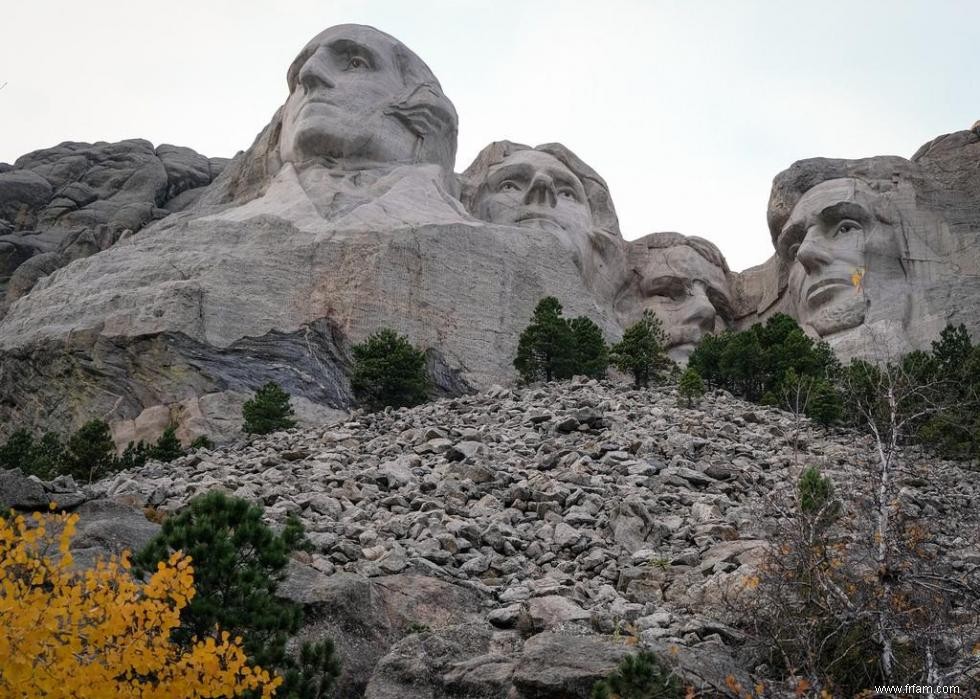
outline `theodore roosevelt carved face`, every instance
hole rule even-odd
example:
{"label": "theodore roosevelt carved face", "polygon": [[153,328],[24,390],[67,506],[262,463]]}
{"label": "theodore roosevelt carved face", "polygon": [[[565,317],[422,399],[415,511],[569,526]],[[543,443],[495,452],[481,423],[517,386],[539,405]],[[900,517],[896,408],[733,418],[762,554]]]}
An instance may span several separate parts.
{"label": "theodore roosevelt carved face", "polygon": [[639,297],[639,310],[652,310],[662,322],[668,337],[668,352],[675,361],[685,361],[703,336],[725,328],[731,316],[731,302],[726,264],[720,251],[714,245],[703,239],[671,232],[652,233],[631,243],[630,263],[637,278]]}

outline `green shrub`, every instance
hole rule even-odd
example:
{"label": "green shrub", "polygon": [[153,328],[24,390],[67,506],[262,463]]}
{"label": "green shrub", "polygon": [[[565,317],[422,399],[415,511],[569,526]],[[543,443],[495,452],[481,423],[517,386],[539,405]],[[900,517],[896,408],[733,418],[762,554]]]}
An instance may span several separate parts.
{"label": "green shrub", "polygon": [[799,479],[798,488],[801,512],[806,515],[814,516],[823,512],[823,517],[830,521],[839,513],[839,506],[834,500],[834,489],[831,479],[822,475],[816,467],[810,466],[804,470]]}
{"label": "green shrub", "polygon": [[678,383],[678,393],[680,401],[688,407],[692,407],[696,404],[699,403],[705,392],[704,383],[700,375],[695,369],[688,367],[681,376]]}
{"label": "green shrub", "polygon": [[353,346],[354,367],[352,372],[351,385],[358,399],[371,410],[379,410],[388,406],[396,408],[417,405],[427,400],[427,380],[425,368],[425,354],[411,345],[407,338],[385,328],[371,335],[365,342]]}
{"label": "green shrub", "polygon": [[55,433],[45,433],[40,440],[36,440],[28,431],[20,429],[14,432],[0,449],[0,468],[11,469],[18,468],[28,475],[34,475],[46,481],[60,474],[65,460],[64,445]]}
{"label": "green shrub", "polygon": [[200,435],[191,442],[190,447],[191,450],[203,449],[206,450],[211,450],[215,448],[214,442],[206,435]]}
{"label": "green shrub", "polygon": [[740,332],[726,332],[716,336],[706,336],[696,348],[689,359],[689,367],[696,369],[708,384],[725,389],[749,400],[778,405],[784,378],[790,369],[799,376],[820,379],[829,379],[839,371],[839,364],[829,346],[824,342],[815,342],[804,333],[795,320],[784,314],[775,314],[764,324],[758,324]]}
{"label": "green shrub", "polygon": [[826,426],[836,422],[843,416],[843,400],[838,392],[829,381],[822,379],[814,379],[812,385],[810,399],[807,405],[806,415],[817,422]]}
{"label": "green shrub", "polygon": [[191,645],[195,637],[201,639],[213,634],[216,625],[233,636],[240,635],[251,661],[264,667],[279,670],[286,680],[275,695],[300,699],[326,697],[339,668],[331,641],[304,645],[298,661],[285,653],[288,636],[298,630],[302,620],[301,607],[276,596],[276,590],[284,575],[291,551],[310,548],[299,520],[290,518],[281,533],[276,534],[262,521],[263,511],[245,500],[214,491],[194,499],[178,513],[164,521],[160,533],[134,557],[134,568],[138,574],[145,575],[155,570],[159,561],[166,561],[172,551],[181,550],[193,560],[196,595],[181,614],[181,626],[170,635],[178,644]]}
{"label": "green shrub", "polygon": [[642,651],[637,654],[626,656],[617,668],[607,677],[594,685],[591,695],[591,699],[679,699],[684,696],[681,684],[675,674],[663,665],[655,655],[647,651]]}
{"label": "green shrub", "polygon": [[170,462],[186,454],[176,436],[176,428],[173,426],[168,426],[164,431],[150,451],[150,458],[163,462]]}
{"label": "green shrub", "polygon": [[141,439],[138,443],[130,442],[123,452],[120,458],[120,470],[127,470],[142,467],[150,457],[152,448],[143,441]]}
{"label": "green shrub", "polygon": [[610,353],[613,362],[620,370],[631,373],[636,387],[647,386],[651,380],[660,381],[664,373],[673,365],[666,353],[667,337],[658,318],[647,309],[639,320],[625,330],[621,341],[612,346]]}
{"label": "green shrub", "polygon": [[292,417],[294,413],[289,403],[289,395],[283,391],[279,385],[273,382],[268,382],[258,390],[253,398],[245,402],[243,409],[244,424],[242,430],[249,434],[266,434],[294,427],[296,423]]}

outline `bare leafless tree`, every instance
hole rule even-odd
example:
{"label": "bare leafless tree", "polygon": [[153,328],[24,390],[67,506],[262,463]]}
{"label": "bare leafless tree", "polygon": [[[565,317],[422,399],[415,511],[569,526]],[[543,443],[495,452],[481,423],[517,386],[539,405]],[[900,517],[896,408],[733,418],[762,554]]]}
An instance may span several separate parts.
{"label": "bare leafless tree", "polygon": [[[866,689],[875,684],[916,681],[932,684],[953,684],[980,668],[974,649],[980,638],[980,566],[955,569],[936,544],[941,520],[923,516],[904,484],[928,481],[931,475],[920,450],[905,446],[923,420],[948,409],[948,379],[917,370],[909,361],[881,361],[877,363],[852,363],[839,379],[852,423],[863,429],[853,439],[865,440],[869,449],[862,461],[850,465],[849,478],[839,496],[817,474],[802,478],[799,491],[789,498],[773,497],[769,505],[773,526],[769,553],[757,577],[729,595],[729,612],[741,618],[769,662],[782,676],[805,681],[819,693]],[[785,398],[792,412],[801,413],[810,397],[805,386],[786,386]]]}

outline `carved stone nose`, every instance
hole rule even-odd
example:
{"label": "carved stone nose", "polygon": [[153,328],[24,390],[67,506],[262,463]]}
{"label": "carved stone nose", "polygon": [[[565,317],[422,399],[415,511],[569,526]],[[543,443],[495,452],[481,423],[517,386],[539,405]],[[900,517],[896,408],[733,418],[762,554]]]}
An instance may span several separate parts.
{"label": "carved stone nose", "polygon": [[707,295],[707,293],[702,284],[696,282],[691,286],[690,312],[686,319],[686,323],[695,324],[706,331],[713,331],[716,314],[716,310]]}
{"label": "carved stone nose", "polygon": [[808,274],[815,272],[832,261],[829,251],[816,240],[817,232],[809,232],[797,251],[796,256]]}
{"label": "carved stone nose", "polygon": [[329,72],[329,68],[327,64],[327,57],[323,55],[321,48],[315,52],[303,65],[298,74],[298,81],[306,93],[319,88],[326,88],[331,89],[335,87],[335,83],[331,78]]}
{"label": "carved stone nose", "polygon": [[557,198],[552,178],[539,172],[533,179],[525,197],[524,204],[536,204],[553,207],[556,206]]}

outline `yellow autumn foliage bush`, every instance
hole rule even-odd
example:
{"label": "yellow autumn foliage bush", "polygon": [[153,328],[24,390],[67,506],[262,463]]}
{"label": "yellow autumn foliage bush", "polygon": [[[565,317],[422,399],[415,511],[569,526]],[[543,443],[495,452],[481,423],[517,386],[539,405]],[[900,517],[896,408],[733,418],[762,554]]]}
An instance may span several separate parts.
{"label": "yellow autumn foliage bush", "polygon": [[143,584],[129,574],[128,553],[98,563],[96,568],[74,573],[69,546],[78,519],[77,515],[35,513],[29,517],[0,517],[0,699],[71,697],[75,699],[137,698],[152,699],[234,697],[248,690],[258,690],[263,698],[272,697],[282,680],[260,668],[249,666],[239,638],[231,640],[226,633],[197,642],[188,651],[171,643],[170,632],[180,625],[180,613],[194,594],[193,570],[190,559],[177,551]]}

